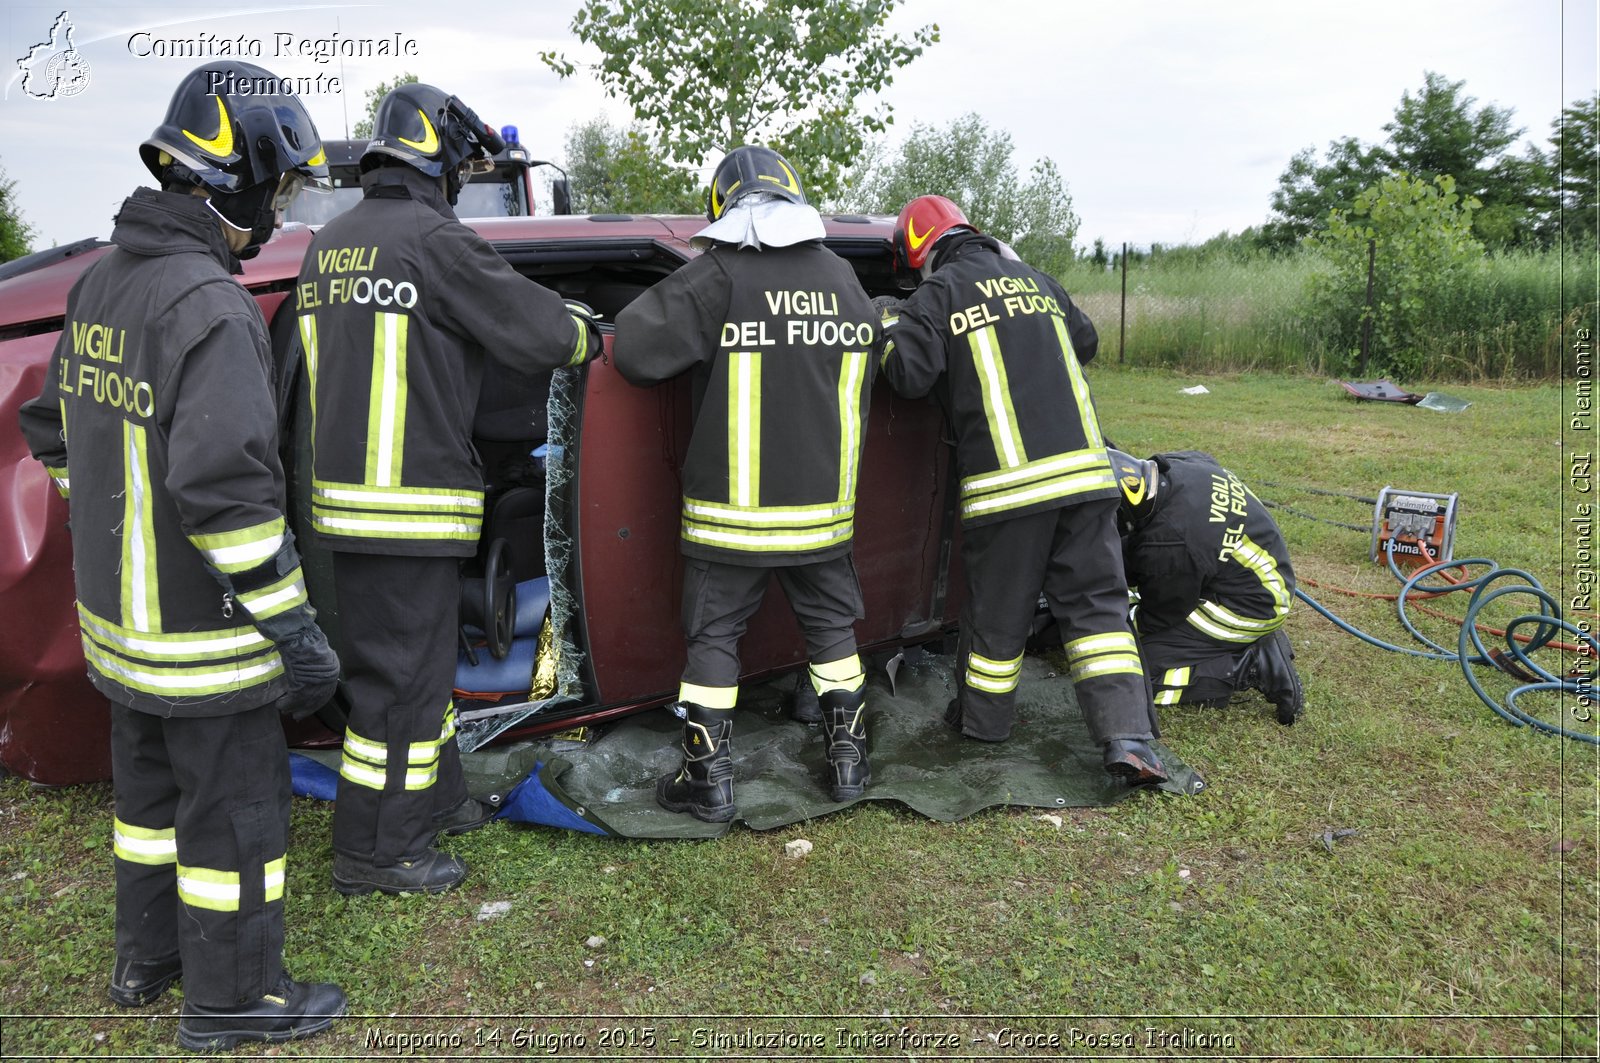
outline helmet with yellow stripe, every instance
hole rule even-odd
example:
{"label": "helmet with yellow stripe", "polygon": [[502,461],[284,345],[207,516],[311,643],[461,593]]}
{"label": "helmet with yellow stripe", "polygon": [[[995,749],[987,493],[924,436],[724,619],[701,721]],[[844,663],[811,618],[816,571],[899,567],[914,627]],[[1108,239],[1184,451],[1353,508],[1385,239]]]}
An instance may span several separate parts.
{"label": "helmet with yellow stripe", "polygon": [[363,172],[396,159],[431,177],[445,177],[447,199],[454,205],[460,186],[474,174],[488,173],[494,166],[493,155],[506,147],[499,134],[458,98],[428,84],[412,83],[398,86],[383,98],[374,115],[372,137],[362,156],[360,165]]}
{"label": "helmet with yellow stripe", "polygon": [[748,145],[736,148],[723,158],[714,172],[707,197],[707,219],[714,222],[722,218],[733,204],[747,195],[758,192],[768,193],[797,204],[806,204],[807,200],[798,175],[782,155],[764,146]]}
{"label": "helmet with yellow stripe", "polygon": [[165,181],[168,168],[176,163],[212,190],[231,194],[265,182],[276,182],[284,173],[298,173],[307,185],[328,184],[328,171],[319,133],[299,98],[292,93],[250,92],[252,87],[283,88],[283,81],[261,67],[237,61],[221,61],[198,68],[185,77],[173,95],[165,119],[141,146],[141,158],[154,176]]}
{"label": "helmet with yellow stripe", "polygon": [[320,136],[303,104],[277,76],[253,64],[230,60],[209,63],[187,74],[175,91],[163,121],[141,146],[140,155],[149,171],[166,186],[198,186],[209,190],[211,205],[231,228],[250,234],[247,249],[257,249],[271,234],[275,217],[302,189],[329,190],[329,176]]}
{"label": "helmet with yellow stripe", "polygon": [[980,231],[969,222],[960,208],[948,198],[937,195],[925,195],[912,200],[905,205],[898,217],[893,238],[895,260],[903,268],[919,271],[942,236],[954,229],[961,228],[976,232]]}
{"label": "helmet with yellow stripe", "polygon": [[1136,458],[1120,450],[1108,447],[1107,454],[1121,494],[1118,516],[1119,525],[1125,533],[1152,512],[1160,484],[1160,471],[1155,460]]}

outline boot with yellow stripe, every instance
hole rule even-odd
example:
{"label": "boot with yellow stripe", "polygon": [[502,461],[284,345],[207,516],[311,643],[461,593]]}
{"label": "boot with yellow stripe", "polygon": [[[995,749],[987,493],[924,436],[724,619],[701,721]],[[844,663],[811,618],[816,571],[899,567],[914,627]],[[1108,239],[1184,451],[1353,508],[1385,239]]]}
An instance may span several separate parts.
{"label": "boot with yellow stripe", "polygon": [[715,709],[686,701],[681,703],[685,716],[683,745],[684,759],[679,771],[657,778],[656,798],[661,807],[672,812],[687,812],[704,822],[721,823],[731,821],[737,813],[733,798],[733,768],[731,751],[732,709]]}
{"label": "boot with yellow stripe", "polygon": [[865,702],[865,689],[853,691],[835,689],[827,691],[819,696],[823,728],[827,743],[830,795],[835,802],[849,802],[859,799],[870,782],[870,766],[866,751]]}
{"label": "boot with yellow stripe", "polygon": [[348,1011],[347,999],[340,987],[331,983],[313,983],[296,981],[285,974],[271,990],[259,999],[221,1007],[201,1006],[187,999],[181,1008],[177,1031],[177,1040],[187,1050],[205,1052],[229,1051],[243,1041],[280,1042],[308,1037],[325,1030]]}

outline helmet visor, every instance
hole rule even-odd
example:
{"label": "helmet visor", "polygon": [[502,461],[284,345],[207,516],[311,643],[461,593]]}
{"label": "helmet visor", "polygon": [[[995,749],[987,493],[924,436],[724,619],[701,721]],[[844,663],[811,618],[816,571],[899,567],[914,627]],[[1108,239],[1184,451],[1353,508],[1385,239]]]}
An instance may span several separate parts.
{"label": "helmet visor", "polygon": [[272,210],[280,213],[288,210],[300,193],[307,190],[324,194],[332,192],[327,183],[296,171],[287,171],[281,175],[271,201]]}

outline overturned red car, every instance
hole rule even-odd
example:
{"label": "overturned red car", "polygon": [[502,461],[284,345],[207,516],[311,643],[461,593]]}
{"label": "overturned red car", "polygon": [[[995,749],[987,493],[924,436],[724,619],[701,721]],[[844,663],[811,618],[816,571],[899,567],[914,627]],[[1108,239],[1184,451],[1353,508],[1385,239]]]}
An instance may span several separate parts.
{"label": "overturned red car", "polygon": [[[464,749],[510,734],[542,734],[639,711],[674,698],[685,652],[678,619],[680,472],[690,435],[690,387],[683,378],[642,390],[625,383],[605,355],[541,381],[486,378],[474,433],[488,480],[488,507],[479,555],[462,569],[463,631],[456,700]],[[0,549],[0,762],[6,770],[40,783],[61,784],[108,778],[110,773],[108,707],[86,678],[73,593],[67,507],[17,431],[17,409],[41,390],[72,283],[109,245],[84,241],[0,266],[0,491],[5,500]],[[936,637],[954,625],[959,613],[953,451],[940,443],[941,414],[930,402],[899,399],[882,385],[874,391],[858,496],[855,553],[867,610],[856,631],[863,653]],[[688,239],[706,223],[694,217],[599,215],[469,220],[518,271],[612,319],[628,302],[695,256]],[[285,463],[312,598],[336,648],[340,631],[328,564],[304,531],[310,489],[305,460],[307,399],[296,334],[285,306],[312,232],[292,225],[272,239],[241,277],[272,326]],[[869,295],[904,294],[909,281],[891,266],[889,218],[826,216],[827,245],[853,265]],[[803,641],[780,593],[772,593],[740,647],[747,681],[773,675],[804,663]],[[342,732],[342,704],[337,696],[316,720],[292,726],[292,742],[335,743]]]}

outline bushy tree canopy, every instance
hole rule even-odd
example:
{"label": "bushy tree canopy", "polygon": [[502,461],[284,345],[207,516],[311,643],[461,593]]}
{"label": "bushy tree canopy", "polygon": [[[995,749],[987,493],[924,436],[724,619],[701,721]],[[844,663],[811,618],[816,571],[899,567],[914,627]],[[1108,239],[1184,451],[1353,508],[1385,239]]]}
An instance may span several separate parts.
{"label": "bushy tree canopy", "polygon": [[23,220],[15,195],[15,181],[6,177],[4,171],[0,168],[0,262],[5,262],[31,253],[31,240],[35,234],[31,226]]}
{"label": "bushy tree canopy", "polygon": [[[882,132],[892,120],[890,106],[872,97],[891,83],[896,72],[938,40],[937,25],[922,26],[907,38],[888,32],[884,26],[900,0],[586,0],[570,26],[580,40],[599,49],[602,58],[590,68],[608,92],[623,99],[670,160],[686,166],[700,166],[714,155],[745,144],[764,143],[790,157],[813,192],[824,197],[836,190],[840,172],[857,158],[868,135]],[[561,54],[547,52],[540,57],[562,76],[571,76],[579,65]]]}
{"label": "bushy tree canopy", "polygon": [[1536,240],[1548,197],[1542,197],[1543,177],[1535,156],[1519,158],[1508,152],[1525,130],[1513,126],[1513,110],[1489,104],[1479,107],[1477,99],[1464,91],[1465,81],[1451,81],[1431,70],[1418,93],[1404,92],[1391,120],[1383,127],[1389,139],[1372,147],[1351,136],[1332,141],[1323,159],[1310,147],[1293,156],[1271,198],[1273,217],[1263,229],[1269,244],[1284,248],[1326,228],[1331,210],[1351,211],[1357,194],[1386,175],[1407,174],[1427,182],[1445,174],[1452,177],[1459,195],[1475,198],[1480,206],[1473,218],[1475,235],[1487,244],[1500,247]]}
{"label": "bushy tree canopy", "polygon": [[882,145],[853,173],[851,187],[840,198],[844,207],[865,212],[895,214],[911,199],[926,194],[944,195],[957,204],[975,227],[1012,245],[1023,259],[1040,268],[1056,273],[1073,259],[1072,245],[1079,225],[1066,184],[1053,160],[1043,159],[1033,165],[1026,180],[1019,177],[1010,133],[990,128],[977,114],[966,114],[940,129],[917,124],[898,151]]}
{"label": "bushy tree canopy", "polygon": [[601,116],[570,128],[566,143],[567,170],[572,183],[573,209],[580,213],[699,213],[705,207],[697,175],[666,162],[641,127],[617,128]]}
{"label": "bushy tree canopy", "polygon": [[[1456,329],[1460,302],[1473,293],[1472,273],[1483,263],[1484,246],[1474,236],[1471,221],[1479,201],[1458,194],[1453,178],[1445,174],[1429,180],[1404,174],[1387,176],[1357,195],[1349,210],[1332,210],[1326,231],[1313,237],[1313,244],[1323,252],[1328,268],[1313,278],[1313,301],[1350,355],[1353,370],[1364,321],[1371,318],[1371,372],[1415,379],[1430,375],[1420,351],[1438,347],[1428,339]],[[1370,241],[1372,245],[1374,302],[1370,316],[1364,308]]]}

